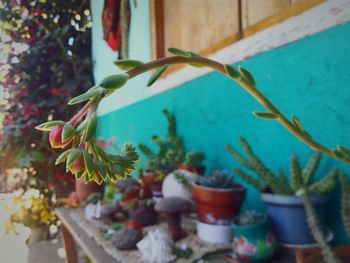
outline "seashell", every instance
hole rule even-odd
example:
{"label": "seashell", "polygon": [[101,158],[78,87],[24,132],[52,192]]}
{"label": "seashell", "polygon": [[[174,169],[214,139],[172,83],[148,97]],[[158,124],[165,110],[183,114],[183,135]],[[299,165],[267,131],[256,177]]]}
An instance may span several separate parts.
{"label": "seashell", "polygon": [[146,237],[137,243],[137,247],[141,253],[141,257],[142,261],[149,263],[165,263],[170,262],[176,259],[176,256],[172,254],[174,244],[172,239],[169,235],[162,231],[158,229],[153,231],[149,231]]}
{"label": "seashell", "polygon": [[87,205],[86,206],[84,212],[85,217],[88,219],[99,219],[101,215],[100,211],[101,209],[101,204],[99,201],[97,204],[93,204],[91,203]]}

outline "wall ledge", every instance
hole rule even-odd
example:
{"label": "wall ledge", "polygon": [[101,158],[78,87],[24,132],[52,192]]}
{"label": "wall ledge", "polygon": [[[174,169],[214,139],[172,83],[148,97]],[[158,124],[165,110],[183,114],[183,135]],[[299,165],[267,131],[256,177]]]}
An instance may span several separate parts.
{"label": "wall ledge", "polygon": [[[210,58],[226,64],[233,64],[237,62],[248,58],[262,52],[279,47],[297,40],[309,35],[317,33],[350,20],[350,0],[329,0],[302,13],[296,16],[291,17],[278,24],[274,25],[248,37],[234,43],[214,53]],[[152,95],[159,94],[211,72],[211,69],[205,68],[200,69],[187,66],[174,72],[159,80],[151,87]]]}

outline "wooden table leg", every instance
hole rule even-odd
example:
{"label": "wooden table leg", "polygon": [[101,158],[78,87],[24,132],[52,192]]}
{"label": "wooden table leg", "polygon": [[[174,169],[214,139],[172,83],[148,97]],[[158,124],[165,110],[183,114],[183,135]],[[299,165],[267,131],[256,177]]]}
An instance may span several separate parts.
{"label": "wooden table leg", "polygon": [[64,243],[66,254],[67,263],[78,263],[78,259],[76,247],[75,242],[71,234],[68,230],[64,225],[61,225],[62,229],[64,241]]}

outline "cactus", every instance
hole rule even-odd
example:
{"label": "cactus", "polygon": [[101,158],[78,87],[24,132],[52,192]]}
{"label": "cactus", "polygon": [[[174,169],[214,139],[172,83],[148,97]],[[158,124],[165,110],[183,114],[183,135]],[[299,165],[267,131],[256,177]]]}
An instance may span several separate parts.
{"label": "cactus", "polygon": [[344,173],[340,177],[341,193],[342,191],[341,200],[341,215],[344,227],[349,238],[350,238],[350,184],[349,180]]}
{"label": "cactus", "polygon": [[280,170],[278,175],[276,175],[270,171],[254,153],[247,141],[242,137],[240,137],[240,143],[248,158],[247,158],[242,155],[230,145],[225,145],[226,148],[237,161],[247,168],[256,173],[259,179],[256,179],[241,169],[234,168],[234,172],[244,180],[258,189],[263,191],[267,186],[274,194],[289,195],[294,194],[298,195],[311,194],[321,194],[326,193],[332,190],[336,183],[336,179],[338,172],[337,168],[331,170],[320,180],[312,183],[312,178],[317,167],[320,161],[321,155],[320,153],[315,153],[309,160],[306,166],[301,170],[300,164],[296,156],[292,154],[290,168],[290,184],[288,181],[284,173]]}
{"label": "cactus", "polygon": [[196,151],[191,151],[186,154],[184,163],[188,166],[197,166],[201,165],[205,158],[205,156],[202,152]]}
{"label": "cactus", "polygon": [[338,173],[338,169],[334,168],[328,172],[323,178],[307,187],[307,192],[310,194],[321,194],[330,192],[334,187],[335,187]]}
{"label": "cactus", "polygon": [[291,187],[295,192],[302,188],[303,186],[303,182],[301,174],[301,170],[299,162],[296,155],[292,155],[291,160],[290,170],[291,180]]}
{"label": "cactus", "polygon": [[319,163],[321,158],[321,153],[317,152],[309,159],[309,160],[307,164],[302,171],[302,174],[303,182],[306,186],[312,178]]}
{"label": "cactus", "polygon": [[164,109],[162,114],[166,117],[167,123],[167,134],[165,138],[162,138],[155,134],[152,138],[152,143],[156,145],[158,148],[157,152],[152,151],[149,147],[144,144],[139,144],[139,149],[148,159],[147,165],[147,169],[161,171],[169,168],[173,168],[177,164],[186,161],[195,163],[199,163],[204,160],[204,155],[197,151],[188,152],[187,155],[183,140],[177,135],[176,130],[176,121],[175,116],[168,111],[169,110]]}
{"label": "cactus", "polygon": [[261,191],[264,190],[265,186],[260,182],[252,177],[242,170],[238,169],[239,168],[234,168],[233,170],[235,174],[236,174],[253,186],[259,190]]}
{"label": "cactus", "polygon": [[293,194],[293,191],[289,185],[289,183],[286,176],[282,170],[280,168],[279,172],[278,181],[280,182],[278,182],[280,186],[279,187],[283,193],[288,194],[288,195]]}
{"label": "cactus", "polygon": [[231,188],[235,186],[232,176],[230,176],[226,170],[221,171],[219,170],[214,170],[210,175],[206,176],[202,176],[197,179],[196,182],[199,185],[212,188]]}
{"label": "cactus", "polygon": [[330,247],[327,243],[321,230],[320,231],[320,226],[313,206],[311,201],[310,200],[308,195],[304,195],[303,199],[304,201],[304,205],[307,217],[307,221],[312,234],[314,238],[318,244],[321,249],[321,251],[323,258],[326,263],[339,263],[341,262],[337,257]]}

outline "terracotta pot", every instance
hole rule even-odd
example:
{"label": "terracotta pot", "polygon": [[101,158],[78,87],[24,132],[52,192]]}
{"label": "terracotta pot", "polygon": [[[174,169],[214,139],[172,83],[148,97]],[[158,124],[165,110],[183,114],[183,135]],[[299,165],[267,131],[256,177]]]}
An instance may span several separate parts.
{"label": "terracotta pot", "polygon": [[103,185],[99,185],[96,183],[92,181],[87,183],[84,182],[84,179],[80,179],[76,181],[75,188],[77,195],[78,199],[80,202],[84,202],[88,197],[91,194],[97,192],[102,192],[103,190]]}
{"label": "terracotta pot", "polygon": [[152,194],[153,197],[157,198],[161,198],[163,197],[162,190],[162,186],[163,180],[164,178],[159,179],[159,173],[156,171],[151,171],[145,170],[147,171],[144,171],[142,179],[147,187],[151,190]]}
{"label": "terracotta pot", "polygon": [[207,224],[218,225],[230,225],[232,220],[234,216],[238,215],[241,205],[245,198],[246,193],[246,189],[242,186],[237,184],[234,188],[222,189],[224,188],[211,188],[199,185],[195,183],[192,186],[192,193],[196,204],[198,216],[199,221]]}
{"label": "terracotta pot", "polygon": [[141,186],[137,184],[131,186],[131,189],[122,193],[122,200],[121,198],[122,203],[126,204],[130,201],[134,199],[135,199],[139,198],[141,189]]}
{"label": "terracotta pot", "polygon": [[177,168],[183,170],[189,171],[190,172],[195,173],[199,175],[203,175],[205,171],[205,167],[203,166],[189,166],[184,163],[180,163],[176,165]]}
{"label": "terracotta pot", "polygon": [[[299,263],[317,263],[322,262],[322,256],[319,248],[313,248],[311,249],[307,249],[301,250],[303,249],[298,249],[296,252],[296,262]],[[343,245],[345,246],[341,246],[333,248],[333,250],[336,254],[341,260],[348,260],[350,257],[350,245]],[[348,261],[343,261],[346,262]]]}

